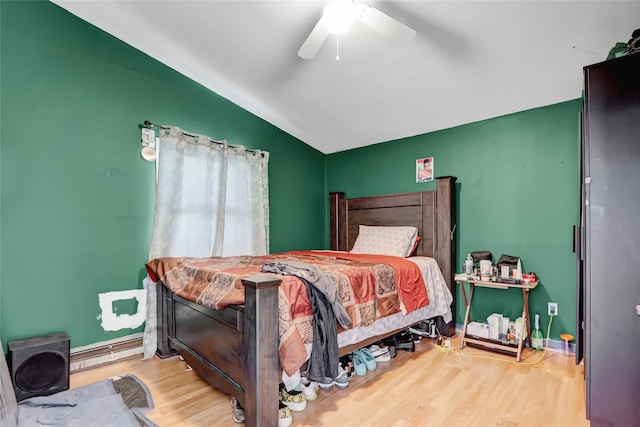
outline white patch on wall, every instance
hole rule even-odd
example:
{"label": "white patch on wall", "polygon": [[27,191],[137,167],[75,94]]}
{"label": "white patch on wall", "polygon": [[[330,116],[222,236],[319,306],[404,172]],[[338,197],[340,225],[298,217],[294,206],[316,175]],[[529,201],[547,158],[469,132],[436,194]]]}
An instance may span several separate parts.
{"label": "white patch on wall", "polygon": [[[134,329],[140,326],[144,323],[146,315],[146,289],[137,289],[139,290],[117,291],[98,294],[99,304],[102,312],[101,317],[101,326],[106,331],[117,331],[123,329]],[[137,311],[134,315],[126,314],[119,315],[114,312],[113,307],[114,301],[137,299]]]}

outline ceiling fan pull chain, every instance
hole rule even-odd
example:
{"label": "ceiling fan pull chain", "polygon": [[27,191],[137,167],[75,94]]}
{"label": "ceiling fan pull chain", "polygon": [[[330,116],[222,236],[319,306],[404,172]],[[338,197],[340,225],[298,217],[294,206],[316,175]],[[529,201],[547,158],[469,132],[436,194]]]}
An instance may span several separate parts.
{"label": "ceiling fan pull chain", "polygon": [[339,53],[339,34],[336,34],[336,49],[337,53],[336,57],[336,61],[338,61],[340,60]]}

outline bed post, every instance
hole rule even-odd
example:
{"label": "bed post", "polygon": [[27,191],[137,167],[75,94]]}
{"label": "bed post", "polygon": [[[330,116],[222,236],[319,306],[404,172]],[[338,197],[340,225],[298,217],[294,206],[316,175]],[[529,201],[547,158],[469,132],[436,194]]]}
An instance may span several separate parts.
{"label": "bed post", "polygon": [[455,187],[456,177],[448,176],[435,178],[437,182],[436,205],[436,252],[434,258],[436,259],[448,286],[454,298],[451,305],[451,309],[454,317],[450,325],[452,336],[455,331],[455,313],[456,306],[455,301],[456,289],[454,280],[456,257],[455,234],[456,228]]}
{"label": "bed post", "polygon": [[330,249],[335,251],[339,250],[348,251],[346,240],[341,237],[346,235],[346,211],[345,206],[346,206],[344,198],[345,194],[344,192],[330,192],[330,234],[331,232],[330,241]]}
{"label": "bed post", "polygon": [[156,307],[157,319],[157,347],[156,354],[161,358],[165,358],[176,355],[177,353],[170,345],[169,337],[175,336],[173,317],[173,301],[170,296],[170,291],[159,281],[153,284],[156,288],[156,299],[157,303]]}
{"label": "bed post", "polygon": [[242,280],[245,290],[244,329],[244,341],[245,345],[243,378],[245,421],[246,427],[272,427],[278,425],[278,374],[280,370],[278,355],[279,338],[278,333],[278,287],[282,281],[267,276],[250,278]]}

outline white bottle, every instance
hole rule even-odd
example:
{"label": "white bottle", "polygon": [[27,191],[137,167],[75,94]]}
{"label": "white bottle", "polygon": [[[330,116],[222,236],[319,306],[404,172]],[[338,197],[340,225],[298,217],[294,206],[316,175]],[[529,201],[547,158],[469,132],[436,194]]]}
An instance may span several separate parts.
{"label": "white bottle", "polygon": [[467,256],[464,263],[464,270],[465,274],[469,275],[473,275],[473,260],[470,254],[467,254]]}

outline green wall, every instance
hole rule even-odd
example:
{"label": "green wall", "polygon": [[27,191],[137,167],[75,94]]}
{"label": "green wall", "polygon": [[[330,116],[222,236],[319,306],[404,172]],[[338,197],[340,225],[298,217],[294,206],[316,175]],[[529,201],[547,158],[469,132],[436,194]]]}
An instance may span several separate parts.
{"label": "green wall", "polygon": [[[0,2],[1,36],[0,83],[0,187],[2,194],[0,209],[0,337],[6,341],[62,330],[70,334],[73,348],[126,335],[140,330],[103,331],[99,321],[98,293],[140,288],[150,239],[154,200],[154,164],[141,160],[139,123],[147,119],[270,152],[271,251],[328,247],[328,217],[326,213],[326,191],[345,191],[348,197],[418,191],[435,188],[433,183],[415,184],[414,162],[419,157],[434,156],[436,176],[457,175],[458,222],[456,267],[460,269],[467,251],[490,249],[496,258],[502,253],[522,256],[527,271],[536,271],[542,283],[531,295],[532,313],[540,312],[546,329],[546,301],[558,302],[560,316],[553,322],[552,339],[564,332],[575,333],[575,271],[570,228],[578,220],[579,116],[581,101],[577,100],[432,133],[327,156],[49,2]],[[475,294],[473,317],[480,320],[495,311],[516,318],[521,308],[521,293],[482,289]],[[463,308],[459,297],[457,305],[457,322],[462,323]]]}
{"label": "green wall", "polygon": [[[551,339],[558,339],[562,332],[575,333],[575,258],[572,252],[572,225],[577,224],[579,213],[579,164],[581,99],[509,115],[427,134],[333,154],[327,157],[327,191],[345,191],[347,197],[400,193],[435,189],[435,183],[416,184],[415,179],[415,159],[434,156],[434,176],[457,176],[457,251],[456,270],[461,271],[465,254],[477,250],[490,250],[495,262],[502,253],[521,257],[525,271],[534,271],[542,282],[530,295],[531,314],[540,313],[545,336],[548,322],[547,302],[558,302],[560,315],[552,322]],[[522,291],[481,289],[475,293],[471,316],[475,320],[483,320],[495,311],[514,319],[522,313]],[[458,289],[456,322],[462,324],[464,315],[464,306]]]}
{"label": "green wall", "polygon": [[325,238],[325,156],[259,118],[49,2],[2,2],[1,7],[1,149],[0,270],[0,336],[6,346],[6,341],[63,330],[70,334],[72,347],[82,346],[141,331],[132,329],[105,333],[99,323],[98,293],[141,288],[152,225],[154,201],[154,164],[140,158],[140,123],[147,119],[160,124],[172,124],[193,132],[270,152],[271,252],[323,246]]}

